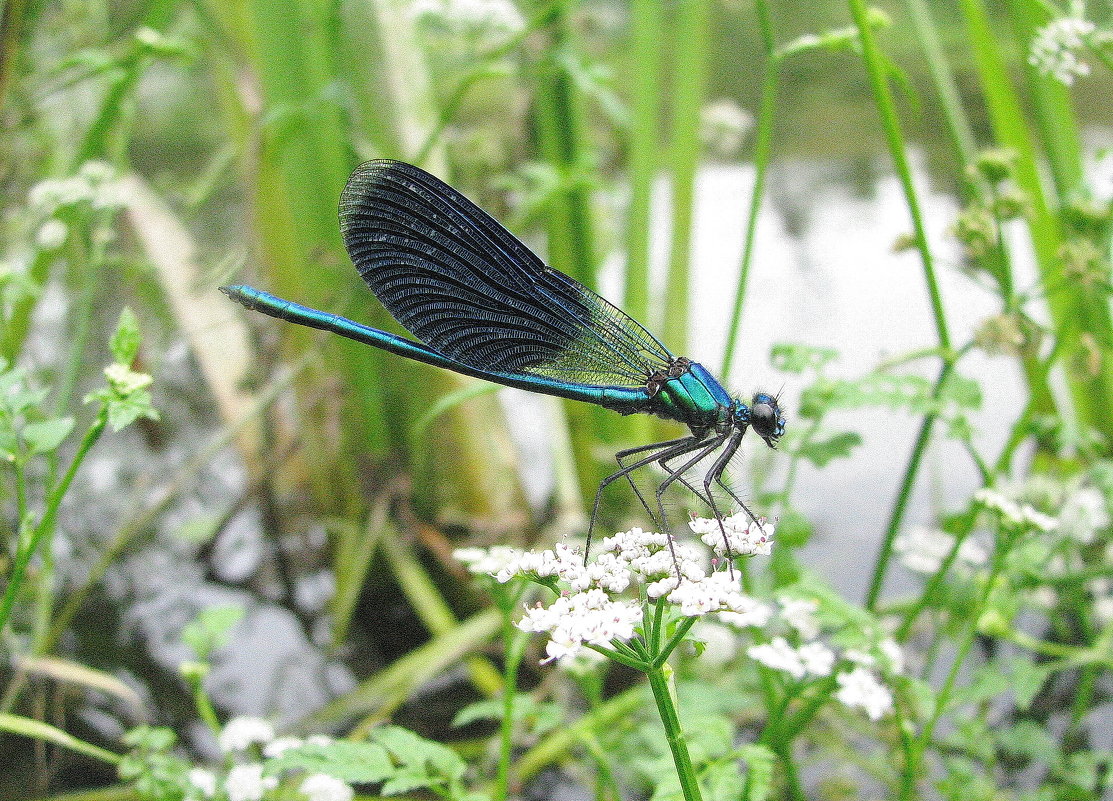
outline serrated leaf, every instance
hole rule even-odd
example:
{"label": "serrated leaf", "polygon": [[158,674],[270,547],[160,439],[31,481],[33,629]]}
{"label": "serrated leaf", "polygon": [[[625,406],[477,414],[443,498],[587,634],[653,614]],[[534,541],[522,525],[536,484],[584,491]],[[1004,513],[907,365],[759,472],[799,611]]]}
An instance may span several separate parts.
{"label": "serrated leaf", "polygon": [[266,762],[265,773],[271,776],[286,770],[300,770],[309,773],[322,773],[350,783],[376,783],[385,781],[395,776],[397,771],[386,750],[380,744],[367,742],[336,741],[325,745],[304,745],[284,751],[281,755]]}
{"label": "serrated leaf", "polygon": [[435,786],[441,784],[428,775],[418,772],[400,772],[384,783],[380,791],[384,795],[398,795],[422,788]]}
{"label": "serrated leaf", "polygon": [[384,726],[374,730],[370,738],[385,747],[394,759],[403,765],[426,765],[438,775],[456,779],[462,776],[466,768],[465,763],[453,750],[441,744],[424,738],[406,729],[396,726]]}
{"label": "serrated leaf", "polygon": [[739,747],[738,752],[746,764],[747,774],[747,791],[744,801],[765,801],[771,797],[776,756],[773,751],[766,747],[754,744],[750,744]]}
{"label": "serrated leaf", "polygon": [[804,444],[797,449],[797,455],[811,462],[816,466],[821,468],[835,459],[848,457],[853,449],[862,443],[862,437],[855,432],[842,432],[821,440],[814,440]]}
{"label": "serrated leaf", "polygon": [[121,311],[116,329],[110,340],[110,349],[116,363],[129,367],[134,361],[139,349],[140,341],[138,322],[134,314],[129,307],[125,306]]}
{"label": "serrated leaf", "polygon": [[30,423],[24,426],[20,434],[32,454],[42,454],[50,452],[56,449],[74,429],[74,418],[66,417]]}

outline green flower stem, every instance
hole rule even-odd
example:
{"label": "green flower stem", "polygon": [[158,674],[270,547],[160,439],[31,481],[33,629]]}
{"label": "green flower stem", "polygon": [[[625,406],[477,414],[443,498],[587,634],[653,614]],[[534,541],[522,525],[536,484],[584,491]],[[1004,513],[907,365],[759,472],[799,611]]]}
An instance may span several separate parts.
{"label": "green flower stem", "polygon": [[503,618],[504,640],[507,644],[503,680],[503,712],[500,727],[500,747],[494,794],[495,799],[507,799],[509,795],[509,781],[513,742],[514,709],[518,672],[529,637],[529,632],[519,630],[514,626],[511,616],[507,615]]}
{"label": "green flower stem", "polygon": [[[653,666],[657,668],[662,667],[675,648],[680,644],[693,626],[698,621],[698,616],[688,616],[678,625],[677,630],[661,650],[657,653],[652,662]],[[663,603],[659,603],[658,606],[663,606]]]}
{"label": "green flower stem", "polygon": [[981,592],[973,608],[968,615],[966,629],[956,651],[946,678],[935,698],[934,708],[923,728],[906,750],[906,762],[901,779],[900,800],[907,801],[917,798],[917,783],[922,773],[923,756],[932,740],[936,724],[947,709],[959,675],[978,633],[979,620],[985,608],[998,576],[1004,568],[1008,549],[998,533],[998,544]]}
{"label": "green flower stem", "polygon": [[[932,428],[937,417],[936,412],[929,412],[923,419],[899,488],[881,548],[878,553],[865,603],[866,609],[872,611],[880,595],[886,573],[891,557],[896,536],[900,529],[911,493],[929,441]],[[954,367],[953,361],[947,360],[944,364],[936,380],[931,397],[938,398],[947,378]]]}
{"label": "green flower stem", "polygon": [[934,263],[912,174],[905,150],[903,132],[888,83],[887,63],[879,50],[869,18],[868,6],[865,0],[849,0],[850,9],[859,33],[862,49],[862,56],[896,172],[902,186],[912,223],[930,301],[939,344],[944,351],[950,350],[950,336],[935,273]]}
{"label": "green flower stem", "polygon": [[27,566],[43,538],[54,528],[59,507],[79,468],[90,450],[102,434],[107,423],[107,407],[102,407],[96,419],[84,436],[63,478],[54,488],[48,497],[43,517],[33,530],[27,541],[18,548],[0,606],[0,632],[2,632],[10,614],[16,596],[22,584]]}
{"label": "green flower stem", "polygon": [[906,641],[913,626],[928,604],[939,597],[939,592],[958,553],[969,532],[954,537],[954,542],[947,554],[925,585],[921,594],[905,613],[904,618],[894,634],[894,639],[898,642],[902,643]]}
{"label": "green flower stem", "polygon": [[756,7],[765,50],[765,70],[759,109],[754,154],[755,178],[750,200],[744,246],[723,359],[721,375],[729,380],[733,365],[740,329],[749,273],[752,262],[758,220],[764,195],[766,178],[771,157],[782,58],[775,50],[775,36],[772,17],[767,0],[757,0]]}
{"label": "green flower stem", "polygon": [[697,801],[702,798],[693,766],[686,745],[680,723],[667,680],[661,667],[655,666],[645,671],[665,730],[666,736],[672,755],[685,801]]}

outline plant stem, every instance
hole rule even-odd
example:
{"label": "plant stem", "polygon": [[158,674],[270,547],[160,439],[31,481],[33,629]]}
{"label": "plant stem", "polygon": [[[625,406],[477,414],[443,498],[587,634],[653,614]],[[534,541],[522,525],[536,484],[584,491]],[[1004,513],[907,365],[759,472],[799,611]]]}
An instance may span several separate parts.
{"label": "plant stem", "polygon": [[702,798],[698,785],[696,774],[690,758],[667,680],[661,666],[652,666],[646,672],[649,682],[665,731],[667,741],[671,751],[685,801],[697,801]]}
{"label": "plant stem", "polygon": [[513,742],[514,706],[516,697],[517,675],[529,636],[529,632],[521,631],[514,626],[510,616],[506,615],[503,620],[504,640],[508,645],[505,657],[506,661],[503,680],[503,712],[500,727],[500,748],[494,793],[494,799],[507,799],[509,795],[509,781]]}
{"label": "plant stem", "polygon": [[27,566],[43,538],[53,530],[59,507],[78,469],[90,450],[102,434],[107,422],[107,409],[102,408],[95,421],[86,432],[70,465],[62,479],[54,488],[48,498],[42,519],[34,528],[30,536],[17,552],[3,597],[0,601],[0,632],[1,634],[9,616],[16,596],[22,584]]}
{"label": "plant stem", "polygon": [[759,110],[754,155],[755,176],[750,201],[743,252],[724,354],[721,375],[728,380],[732,369],[740,330],[745,297],[756,237],[756,230],[765,188],[765,183],[772,152],[772,144],[775,125],[781,58],[775,51],[775,37],[772,17],[767,0],[757,0],[756,6],[765,49],[765,71]]}

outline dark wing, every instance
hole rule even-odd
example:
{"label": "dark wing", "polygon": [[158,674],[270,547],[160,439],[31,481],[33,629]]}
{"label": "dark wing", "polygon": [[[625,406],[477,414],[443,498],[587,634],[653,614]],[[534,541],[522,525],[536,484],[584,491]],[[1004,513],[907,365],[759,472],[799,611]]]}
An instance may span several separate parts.
{"label": "dark wing", "polygon": [[349,179],[340,199],[340,225],[347,250],[363,279],[396,320],[426,345],[457,361],[485,371],[535,375],[579,384],[642,386],[650,374],[666,366],[673,357],[655,337],[613,305],[569,277],[549,267],[487,213],[439,179],[412,165],[386,160],[368,162],[358,167]]}

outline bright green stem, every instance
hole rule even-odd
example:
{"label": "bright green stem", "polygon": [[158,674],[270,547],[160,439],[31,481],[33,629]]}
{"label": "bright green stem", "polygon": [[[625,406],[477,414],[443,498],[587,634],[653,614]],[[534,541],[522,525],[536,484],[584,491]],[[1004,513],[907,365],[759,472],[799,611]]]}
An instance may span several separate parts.
{"label": "bright green stem", "polygon": [[940,347],[945,351],[950,351],[950,339],[940,293],[935,275],[934,263],[912,174],[905,150],[903,132],[888,83],[887,62],[880,52],[869,20],[868,7],[865,0],[849,0],[850,9],[859,33],[862,46],[862,54],[874,99],[878,109],[890,154],[904,193],[915,235],[916,245],[920,255]]}
{"label": "bright green stem", "polygon": [[923,772],[922,767],[924,753],[931,742],[935,727],[949,705],[957,680],[978,632],[978,622],[986,605],[997,578],[1004,566],[1007,548],[1001,541],[998,533],[999,540],[992,564],[974,608],[966,616],[966,630],[955,654],[947,676],[935,698],[933,712],[921,731],[915,738],[906,752],[907,761],[902,775],[900,797],[901,801],[910,801],[917,797],[917,783]]}
{"label": "bright green stem", "polygon": [[107,423],[107,409],[102,408],[96,419],[84,436],[70,465],[62,479],[49,494],[42,519],[35,527],[27,541],[18,548],[17,552],[3,597],[0,601],[0,633],[2,633],[25,575],[26,567],[44,537],[53,530],[60,505],[85,457],[101,435]]}
{"label": "bright green stem", "polygon": [[694,212],[695,180],[701,148],[700,119],[704,96],[710,5],[709,0],[682,0],[678,5],[675,34],[670,38],[675,45],[674,54],[675,62],[672,90],[672,111],[670,160],[673,169],[672,182],[672,221],[665,307],[668,311],[662,325],[664,339],[676,353],[686,353],[688,339],[692,224]]}
{"label": "bright green stem", "polygon": [[668,682],[661,667],[655,666],[645,671],[665,730],[667,741],[671,750],[684,798],[688,801],[695,801],[702,798],[698,785],[696,774],[687,749],[677,712],[673,701]]}
{"label": "bright green stem", "polygon": [[739,336],[749,271],[752,263],[757,225],[763,199],[768,168],[771,159],[781,59],[775,52],[775,39],[772,16],[766,0],[759,0],[756,4],[766,54],[765,71],[759,110],[754,156],[755,176],[749,207],[744,246],[723,360],[721,376],[729,381]]}
{"label": "bright green stem", "polygon": [[529,637],[529,633],[515,628],[508,615],[504,620],[504,640],[508,645],[503,680],[503,712],[500,728],[500,749],[494,793],[494,799],[507,799],[509,795],[509,781],[513,742],[514,710],[518,671]]}
{"label": "bright green stem", "polygon": [[[896,536],[900,529],[911,493],[914,487],[918,472],[929,442],[932,428],[937,416],[933,411],[924,416],[898,491],[882,545],[877,556],[871,581],[865,603],[867,609],[872,610],[876,604],[883,586],[885,576],[891,557]],[[932,395],[933,399],[937,399],[953,367],[953,362],[947,361],[943,366],[935,383]]]}
{"label": "bright green stem", "polygon": [[659,163],[660,146],[659,116],[661,53],[660,44],[664,27],[661,4],[656,0],[633,0],[630,11],[632,57],[630,70],[633,116],[629,141],[630,204],[627,213],[625,289],[623,299],[623,306],[634,319],[649,321],[649,282],[651,203],[653,186]]}

